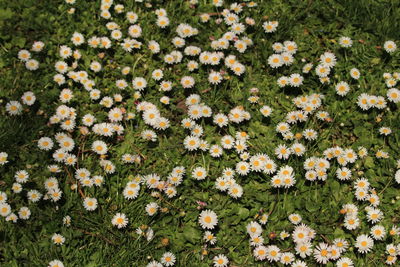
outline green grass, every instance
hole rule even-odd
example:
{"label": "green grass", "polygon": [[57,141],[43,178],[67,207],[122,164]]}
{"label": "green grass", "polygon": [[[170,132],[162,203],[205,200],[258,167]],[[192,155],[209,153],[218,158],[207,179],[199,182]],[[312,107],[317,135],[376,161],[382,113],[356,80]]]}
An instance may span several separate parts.
{"label": "green grass", "polygon": [[[170,94],[172,105],[162,106],[158,99],[163,95],[152,80],[142,98],[157,105],[163,115],[171,121],[172,127],[165,132],[159,131],[157,144],[149,144],[140,138],[140,131],[147,127],[139,115],[132,121],[124,122],[125,138],[120,140],[114,138],[104,139],[110,146],[109,156],[117,166],[117,173],[105,176],[105,184],[100,188],[84,189],[84,194],[98,198],[98,210],[89,213],[83,209],[81,195],[67,183],[74,171],[73,167],[57,176],[64,195],[59,202],[41,201],[37,204],[28,203],[24,193],[16,194],[11,191],[15,172],[25,168],[32,178],[23,191],[35,188],[44,193],[43,181],[51,175],[45,166],[52,164],[51,153],[38,150],[36,142],[41,136],[52,136],[62,129],[46,124],[59,104],[58,96],[60,89],[52,80],[59,45],[67,44],[71,46],[70,37],[76,30],[87,36],[106,36],[105,20],[98,17],[100,1],[77,1],[75,15],[68,14],[69,5],[59,0],[0,1],[0,150],[8,153],[10,162],[0,169],[0,190],[7,193],[10,205],[16,210],[27,205],[32,211],[31,219],[12,224],[0,217],[0,266],[46,266],[52,259],[61,259],[66,266],[144,266],[152,259],[158,260],[165,251],[172,251],[177,257],[177,266],[211,266],[213,257],[221,253],[226,255],[233,266],[266,266],[264,262],[254,261],[245,226],[262,211],[271,214],[263,234],[266,242],[294,252],[291,240],[268,239],[269,234],[293,230],[286,217],[296,211],[317,233],[315,244],[340,237],[346,238],[352,245],[357,235],[369,232],[371,225],[365,221],[364,203],[355,201],[351,182],[340,182],[335,178],[336,164],[329,170],[327,182],[305,182],[302,164],[306,157],[322,155],[322,151],[334,145],[354,148],[365,145],[370,155],[351,166],[353,173],[352,181],[359,177],[366,177],[378,192],[385,217],[381,224],[388,228],[400,223],[399,187],[394,180],[396,161],[399,157],[400,123],[399,106],[390,102],[388,111],[373,109],[362,113],[354,101],[361,92],[379,95],[387,95],[382,73],[400,71],[399,51],[390,56],[379,48],[387,40],[399,40],[400,2],[367,0],[353,1],[295,1],[258,1],[258,7],[244,10],[240,17],[253,17],[257,23],[245,33],[255,43],[242,55],[231,49],[225,54],[235,54],[246,67],[245,76],[232,76],[220,85],[210,87],[205,77],[211,68],[201,66],[195,74],[190,74],[183,63],[168,67],[162,60],[164,55],[173,50],[170,40],[176,36],[175,29],[179,23],[187,23],[199,29],[199,34],[186,43],[211,51],[210,37],[219,38],[228,28],[223,24],[217,25],[213,20],[205,24],[199,22],[199,14],[223,11],[202,0],[193,8],[185,1],[152,1],[152,7],[126,0],[125,9],[138,13],[144,37],[142,41],[157,40],[163,50],[159,56],[152,56],[145,47],[128,55],[121,48],[108,50],[102,60],[96,56],[101,50],[88,49],[86,45],[80,48],[83,55],[80,67],[92,74],[102,95],[123,94],[127,111],[135,111],[132,89],[122,92],[115,87],[115,80],[121,78],[119,66],[135,66],[133,76],[143,76],[150,82],[152,70],[163,67],[165,79],[173,81],[175,90]],[[204,129],[204,138],[211,143],[218,141],[221,136],[241,130],[250,133],[249,152],[273,155],[276,146],[285,142],[275,131],[276,124],[284,120],[287,112],[296,109],[291,101],[295,96],[316,93],[324,94],[323,109],[329,112],[334,120],[330,123],[319,123],[315,117],[292,128],[294,133],[310,128],[317,129],[319,136],[315,142],[303,142],[307,148],[305,158],[290,157],[288,161],[275,160],[279,166],[287,164],[295,169],[297,184],[289,189],[272,189],[267,175],[253,172],[244,177],[238,175],[237,182],[244,187],[243,197],[236,200],[214,189],[214,181],[225,167],[234,167],[240,157],[231,151],[225,153],[220,160],[213,159],[208,153],[190,153],[183,148],[182,141],[188,133],[181,128],[180,121],[187,115],[177,105],[192,93],[200,94],[203,102],[210,106],[214,113],[225,112],[240,104],[253,116],[249,122],[218,129],[207,118],[198,122]],[[131,175],[157,173],[164,178],[177,165],[185,165],[188,174],[196,166],[206,167],[210,173],[205,181],[196,181],[188,175],[177,189],[178,195],[170,200],[152,198],[144,185],[137,200],[128,201],[123,198],[122,192]],[[280,89],[275,82],[279,76],[301,73],[302,60],[317,63],[318,56],[326,51],[333,51],[339,60],[329,85],[321,85],[315,75],[305,76],[304,85],[299,88]],[[218,214],[217,245],[205,248],[198,220],[197,201],[202,201]],[[299,46],[294,65],[273,70],[267,65],[267,57],[272,54],[271,44],[293,39]],[[363,255],[351,250],[344,255],[354,260],[356,266],[384,266],[386,244],[399,242],[399,237],[389,237],[384,241],[376,242],[372,253]],[[77,108],[78,118],[89,112],[96,115],[99,121],[106,119],[107,111],[98,104],[91,101],[83,88],[71,83],[67,87],[74,89],[74,99],[68,105]],[[38,71],[28,72],[16,56],[19,50],[28,49],[36,39],[46,43],[44,51],[33,56],[41,63]],[[37,102],[20,116],[8,116],[4,108],[7,101],[19,99],[24,92],[31,90],[37,95]],[[361,227],[354,231],[345,231],[339,211],[346,202],[359,205]],[[171,24],[165,31],[154,26],[154,10],[162,7],[167,10]],[[84,152],[78,164],[97,173],[101,173],[97,155]],[[77,130],[71,133],[82,152],[89,149],[93,140],[103,139],[93,135],[83,136]],[[124,212],[129,219],[129,226],[121,231],[111,226],[111,219],[116,212]],[[118,159],[127,152],[141,154],[145,158],[140,165],[123,165]],[[135,228],[146,224],[154,229],[155,236],[151,243],[135,234]],[[334,84],[341,80],[349,81],[352,91],[343,99],[335,94]],[[152,218],[146,215],[144,206],[153,200],[166,210]],[[196,80],[195,89],[183,91],[178,82],[184,75],[192,75]],[[267,35],[260,26],[267,19],[280,21],[277,32]],[[352,49],[341,49],[336,42],[340,36],[350,36],[354,42]],[[90,61],[95,59],[103,63],[104,70],[95,76],[89,69]],[[259,87],[260,104],[249,104],[250,87]],[[258,110],[264,104],[273,107],[272,118],[264,119]],[[57,232],[67,239],[60,248],[51,242],[51,236]],[[348,73],[352,67],[360,68],[362,75],[359,81],[350,80]],[[113,20],[121,25],[124,35],[129,24],[121,13]],[[378,129],[383,126],[391,127],[393,133],[387,137],[378,136]],[[390,153],[390,159],[376,159],[374,154],[380,148]],[[72,217],[71,227],[62,226],[62,218],[68,214]],[[308,257],[309,266],[316,266],[315,260]],[[376,122],[376,116],[382,116],[382,122]],[[166,237],[168,244],[160,242]]]}

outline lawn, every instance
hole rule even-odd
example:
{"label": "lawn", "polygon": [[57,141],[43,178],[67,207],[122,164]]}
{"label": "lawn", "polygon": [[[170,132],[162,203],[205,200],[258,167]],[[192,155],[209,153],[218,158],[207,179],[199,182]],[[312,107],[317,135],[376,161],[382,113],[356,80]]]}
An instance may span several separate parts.
{"label": "lawn", "polygon": [[169,1],[73,0],[14,0],[0,3],[0,266],[58,266],[148,266],[218,267],[277,266],[396,266],[400,250],[400,111],[400,91],[396,88],[400,79],[400,1],[378,0],[293,0],[281,1],[173,0]]}

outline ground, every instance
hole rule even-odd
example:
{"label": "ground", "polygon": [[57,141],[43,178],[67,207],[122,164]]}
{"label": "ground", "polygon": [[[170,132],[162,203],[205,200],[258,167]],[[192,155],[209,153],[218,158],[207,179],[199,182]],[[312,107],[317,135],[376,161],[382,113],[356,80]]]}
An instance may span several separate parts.
{"label": "ground", "polygon": [[[114,105],[136,115],[133,119],[120,122],[125,129],[123,134],[111,137],[100,137],[92,133],[86,135],[77,127],[68,132],[49,122],[60,102],[59,95],[63,88],[73,89],[74,97],[67,105],[76,109],[78,127],[83,115],[91,112],[99,122],[106,121],[109,109],[90,99],[88,91],[70,79],[60,87],[53,80],[55,62],[62,60],[58,54],[61,44],[75,48],[70,39],[74,32],[82,33],[86,40],[93,36],[111,36],[104,25],[111,20],[119,24],[125,39],[130,24],[124,14],[115,14],[110,20],[100,17],[100,1],[77,1],[73,5],[59,0],[17,0],[0,3],[0,151],[8,154],[8,163],[1,166],[0,191],[5,192],[14,213],[26,205],[32,213],[31,218],[13,223],[0,218],[0,266],[47,266],[53,259],[59,259],[67,266],[145,266],[170,250],[176,257],[176,266],[212,266],[214,255],[225,254],[232,266],[268,266],[267,261],[255,260],[246,229],[249,222],[257,221],[263,213],[270,215],[262,233],[266,246],[274,243],[284,251],[295,253],[292,238],[280,239],[282,231],[292,232],[295,226],[287,219],[292,212],[300,214],[303,222],[315,230],[314,246],[321,242],[329,244],[336,238],[345,238],[350,244],[350,249],[343,255],[353,260],[355,266],[382,266],[387,259],[386,244],[397,244],[399,237],[388,233],[383,241],[376,241],[372,251],[366,254],[359,253],[354,246],[357,236],[369,233],[373,224],[367,221],[365,209],[371,203],[355,200],[353,182],[365,176],[380,199],[379,209],[385,214],[380,224],[388,231],[399,224],[399,186],[395,178],[399,155],[400,121],[399,104],[387,101],[387,108],[362,110],[357,104],[357,97],[362,93],[386,97],[387,89],[383,73],[393,73],[400,70],[399,51],[389,54],[383,47],[385,41],[392,40],[399,44],[400,4],[395,1],[260,1],[253,7],[244,7],[239,16],[243,24],[246,17],[254,18],[255,25],[247,27],[244,34],[254,43],[242,54],[231,45],[223,54],[236,56],[246,69],[239,77],[222,64],[212,67],[200,64],[200,68],[193,72],[188,71],[186,64],[191,58],[184,56],[181,64],[167,65],[163,57],[174,50],[185,51],[172,45],[170,40],[177,36],[175,29],[182,22],[198,29],[198,34],[186,39],[186,46],[193,45],[212,52],[211,41],[221,38],[230,28],[225,23],[216,21],[233,2],[226,1],[220,8],[207,1],[199,0],[195,6],[186,1],[114,1],[114,5],[122,3],[127,11],[136,11],[142,31],[142,48],[126,52],[114,41],[111,49],[94,49],[85,44],[77,48],[82,54],[78,69],[87,71],[104,97],[122,94],[123,101]],[[265,153],[280,166],[290,165],[294,170],[296,182],[291,188],[272,188],[271,175],[254,171],[245,176],[236,175],[235,179],[243,188],[243,196],[236,199],[215,188],[215,181],[226,167],[234,168],[241,159],[234,150],[226,150],[220,158],[211,157],[210,152],[188,151],[182,143],[190,131],[181,126],[182,119],[189,118],[185,98],[196,93],[213,112],[227,114],[238,105],[252,116],[250,120],[220,128],[212,123],[212,118],[203,118],[195,122],[205,130],[202,138],[213,144],[218,143],[222,136],[244,131],[250,135],[247,144],[250,155]],[[315,129],[319,136],[313,141],[299,140],[307,149],[302,157],[290,156],[288,160],[277,159],[274,151],[278,145],[295,143],[284,139],[276,131],[277,124],[285,120],[288,112],[297,110],[292,98],[314,94],[324,94],[320,110],[329,112],[330,120],[319,121],[314,114],[305,122],[290,125],[293,134],[302,133],[304,129]],[[323,157],[324,150],[335,146],[353,149],[356,153],[361,145],[368,150],[368,155],[347,166],[352,172],[351,180],[341,181],[336,178],[337,162],[332,160],[326,181],[309,182],[305,179],[304,160],[310,157]],[[139,175],[158,174],[165,180],[175,166],[185,166],[186,174],[174,197],[156,196],[143,184],[139,196],[133,200],[124,199],[123,191],[127,183]],[[53,164],[52,152],[41,151],[36,143],[43,136],[53,137],[63,130],[76,142],[72,153],[78,156],[78,166],[60,164],[62,171],[54,175],[46,167]],[[140,101],[152,102],[171,125],[166,131],[154,130],[157,134],[157,142],[144,141],[139,134],[145,129],[151,129],[136,109]],[[295,41],[298,47],[294,64],[274,69],[268,63],[268,57],[273,54],[272,43],[288,41]],[[301,72],[307,62],[318,65],[320,55],[328,51],[334,53],[338,62],[330,76],[330,84],[321,83],[313,68],[309,75]],[[59,201],[42,200],[34,204],[26,198],[27,190],[36,189],[45,195],[44,181],[56,175],[62,195]],[[207,244],[203,239],[204,230],[197,221],[202,208],[212,210],[218,215],[218,226],[213,231],[217,239],[216,245]],[[21,49],[30,49],[34,41],[43,41],[46,47],[39,53],[30,52],[40,65],[36,71],[29,71],[17,56]],[[86,168],[105,177],[102,187],[82,187],[73,175],[78,168]],[[107,158],[115,164],[116,172],[108,175],[99,165],[100,157],[90,149],[94,140],[104,140],[108,146]],[[37,98],[33,106],[24,105],[20,115],[12,116],[6,111],[6,104],[13,100],[19,100],[25,91],[33,91]],[[352,231],[344,228],[343,204],[356,204],[359,210],[360,227]],[[278,77],[299,73],[305,77],[301,87],[278,87]],[[151,74],[154,69],[163,69],[165,80],[172,81],[174,89],[170,92],[161,92]],[[13,192],[14,175],[19,170],[27,170],[30,176],[21,193]],[[131,82],[134,77],[144,77],[149,84],[140,97],[135,97]],[[167,11],[170,24],[165,30],[155,25],[157,17],[154,11],[162,7]],[[127,227],[119,229],[110,224],[113,217],[118,211],[130,218]],[[218,71],[223,70],[223,81],[215,86],[206,80],[211,69]],[[83,197],[96,197],[99,207],[94,211],[87,211],[82,204]],[[193,168],[203,166],[208,173],[206,180],[197,181],[191,175]],[[335,85],[340,81],[347,81],[351,89],[344,97],[336,94]],[[125,164],[120,160],[124,153],[138,154],[141,159],[141,163]],[[154,229],[155,237],[150,241],[136,233],[138,227]],[[179,84],[182,76],[191,76],[197,81],[193,88],[185,89]],[[161,208],[155,216],[148,216],[144,206],[155,201]],[[279,21],[276,32],[266,33],[262,26],[265,21]],[[156,40],[161,46],[160,54],[153,55],[147,47],[149,40]],[[50,240],[55,232],[65,236],[65,243],[59,247]],[[354,40],[351,48],[340,47],[339,40],[344,35]],[[95,73],[88,67],[94,59],[104,66],[101,72]],[[123,78],[129,82],[129,88],[122,90],[115,87],[115,81]],[[266,104],[274,110],[270,117],[264,117],[259,110]],[[352,67],[361,71],[360,80],[351,79],[349,72]],[[393,132],[387,136],[379,134],[380,127],[389,127]],[[120,73],[123,66],[131,67],[131,74],[125,77]],[[163,105],[159,99],[165,95],[170,96],[170,105]],[[201,22],[200,14],[211,14],[210,22]],[[311,255],[304,260],[310,266],[318,266]],[[63,225],[63,217],[71,215],[71,226]],[[381,150],[388,153],[389,158],[380,158],[375,155]],[[254,94],[259,97],[258,103],[252,103],[247,99]],[[251,88],[259,88],[258,94],[250,92]],[[332,259],[327,266],[335,266]]]}

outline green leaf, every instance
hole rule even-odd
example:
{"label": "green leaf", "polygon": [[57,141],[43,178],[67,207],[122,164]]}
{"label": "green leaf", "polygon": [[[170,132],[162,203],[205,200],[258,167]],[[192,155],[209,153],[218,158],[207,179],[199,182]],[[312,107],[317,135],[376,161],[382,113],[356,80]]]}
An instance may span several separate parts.
{"label": "green leaf", "polygon": [[13,16],[13,13],[11,9],[7,8],[8,9],[0,9],[0,20],[4,20],[9,19]]}
{"label": "green leaf", "polygon": [[191,243],[194,244],[199,241],[201,237],[200,235],[200,231],[195,228],[190,226],[186,226],[183,230],[183,235],[185,239],[186,240]]}
{"label": "green leaf", "polygon": [[369,157],[366,157],[364,165],[366,168],[371,168],[375,167],[374,159],[373,158],[368,156]]}
{"label": "green leaf", "polygon": [[243,220],[249,217],[249,210],[247,208],[243,208],[241,207],[238,209],[238,213],[237,214],[241,220]]}

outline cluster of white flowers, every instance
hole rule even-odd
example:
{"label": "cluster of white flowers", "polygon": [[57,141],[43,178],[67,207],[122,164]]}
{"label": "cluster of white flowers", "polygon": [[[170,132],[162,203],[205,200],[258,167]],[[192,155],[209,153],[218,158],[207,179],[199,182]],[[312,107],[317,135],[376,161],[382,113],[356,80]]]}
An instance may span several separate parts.
{"label": "cluster of white flowers", "polygon": [[[26,184],[37,182],[29,168],[16,171],[10,192],[0,192],[0,215],[8,221],[28,220],[31,216],[31,208],[23,206],[14,209],[8,195],[25,192],[29,205],[44,200],[55,202],[69,195],[63,192],[65,179],[71,190],[82,198],[80,205],[88,212],[97,212],[103,203],[94,189],[102,186],[109,176],[124,174],[117,169],[123,164],[134,169],[148,159],[135,149],[136,138],[150,147],[157,145],[181,130],[185,134],[175,146],[184,148],[183,153],[194,157],[206,154],[215,162],[225,163],[217,178],[204,159],[191,166],[176,166],[167,175],[157,173],[128,175],[122,190],[123,200],[127,202],[137,199],[141,191],[147,191],[152,199],[141,209],[153,218],[170,211],[164,203],[178,195],[178,186],[183,184],[187,168],[190,182],[214,185],[215,189],[228,195],[235,201],[240,201],[246,193],[245,179],[253,175],[260,176],[271,191],[292,190],[299,181],[306,185],[318,181],[329,181],[331,172],[337,184],[353,181],[354,199],[365,207],[361,216],[357,204],[345,203],[340,211],[343,216],[343,227],[354,234],[354,247],[360,253],[369,253],[377,242],[399,235],[399,229],[383,223],[383,210],[379,209],[381,195],[359,171],[359,163],[367,157],[368,149],[359,146],[357,153],[352,147],[343,148],[335,144],[321,152],[314,150],[326,136],[325,125],[333,122],[336,117],[328,113],[326,95],[337,94],[336,100],[340,101],[356,92],[355,102],[364,114],[374,107],[383,113],[375,119],[380,121],[386,109],[400,102],[400,92],[396,87],[400,79],[400,72],[382,74],[387,91],[385,96],[360,91],[361,71],[352,65],[344,72],[352,78],[341,79],[336,66],[342,58],[339,52],[325,51],[315,60],[303,58],[298,72],[294,68],[300,43],[290,40],[272,43],[272,51],[262,64],[269,66],[278,78],[273,86],[303,94],[290,98],[292,103],[278,111],[275,104],[279,99],[265,99],[265,86],[240,83],[245,102],[216,106],[212,101],[207,103],[208,93],[233,87],[232,79],[242,80],[245,75],[254,71],[249,62],[248,52],[254,48],[253,31],[258,29],[263,36],[269,36],[278,30],[279,21],[246,17],[250,8],[257,6],[256,2],[231,3],[227,9],[223,0],[211,0],[212,4],[218,9],[218,14],[204,13],[199,16],[200,23],[214,22],[221,29],[208,36],[209,42],[201,42],[197,39],[205,25],[198,27],[179,21],[171,21],[165,8],[154,9],[149,17],[139,18],[138,14],[111,0],[102,0],[99,13],[106,29],[97,35],[73,32],[66,42],[57,47],[56,57],[50,65],[54,87],[60,89],[54,110],[48,121],[55,133],[41,131],[36,141],[37,147],[56,164],[48,166],[49,175],[40,182],[36,190]],[[264,240],[262,225],[266,225],[269,214],[261,212],[246,227],[254,257],[258,261],[304,267],[311,256],[318,264],[334,263],[338,266],[354,266],[353,260],[342,255],[350,248],[350,242],[342,238],[316,243],[317,231],[304,223],[300,214],[292,213],[288,218],[294,230],[280,233],[280,239],[292,239],[294,249],[288,251],[272,243],[274,236],[270,234],[270,243]],[[198,222],[204,233],[205,247],[217,244],[216,234],[212,232],[222,221],[207,203],[199,202]],[[20,115],[36,103],[36,94],[26,90],[19,101],[11,100],[4,106],[9,116]],[[271,132],[281,140],[261,147],[257,144],[258,134],[272,134],[244,129],[258,117],[262,123],[271,125]],[[30,50],[21,49],[17,56],[27,69],[33,71],[39,69],[39,62],[32,58],[32,54],[41,52],[46,44],[36,40]],[[119,230],[134,224],[122,208],[111,215],[111,224]],[[147,267],[173,266],[178,261],[173,253],[165,252],[161,257],[148,263]],[[400,246],[393,243],[386,246],[387,264],[394,264],[400,254]],[[334,91],[322,94],[304,91],[316,78],[321,87],[330,86]],[[151,226],[141,225],[135,232],[150,242],[155,234]],[[352,38],[342,35],[338,40],[339,51],[349,51],[353,46]],[[230,260],[223,254],[214,254],[212,260],[214,267],[227,267]],[[146,30],[144,20],[157,26],[156,30],[163,36],[169,35],[166,48],[164,40],[156,40],[158,35]],[[375,132],[383,138],[391,138],[396,129],[382,126]],[[383,48],[392,58],[397,50],[395,41],[385,41]],[[52,232],[51,241],[57,245],[64,245],[65,236]],[[374,147],[376,159],[389,159],[389,153]],[[6,152],[0,152],[0,167],[11,161]],[[182,110],[183,116],[179,125],[173,125],[178,117],[175,106]],[[130,57],[117,62],[112,56],[115,52]],[[361,227],[363,218],[372,226],[368,233]],[[48,266],[64,266],[60,260],[52,260]],[[395,182],[400,183],[400,165],[394,175]],[[62,223],[66,226],[71,225],[71,217],[65,216]],[[302,162],[303,170],[295,170],[294,161]],[[152,68],[148,62],[157,58],[158,64]],[[136,60],[133,65],[125,66],[132,56]],[[106,74],[111,70],[119,70],[113,77]],[[196,9],[197,0],[189,0],[190,5]],[[76,0],[64,0],[69,4],[74,5]],[[68,13],[73,14],[76,8],[69,8]],[[151,8],[153,4],[145,3],[146,8]],[[282,69],[291,67],[289,73]],[[205,85],[210,88],[197,90]],[[123,146],[117,146],[127,138]]]}

